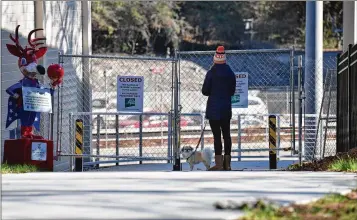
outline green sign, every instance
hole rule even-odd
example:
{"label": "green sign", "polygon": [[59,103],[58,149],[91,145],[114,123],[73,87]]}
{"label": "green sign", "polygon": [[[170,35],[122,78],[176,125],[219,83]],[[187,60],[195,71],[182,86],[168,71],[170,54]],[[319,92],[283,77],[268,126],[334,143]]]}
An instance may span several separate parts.
{"label": "green sign", "polygon": [[135,106],[135,98],[125,98],[125,108],[131,107]]}
{"label": "green sign", "polygon": [[231,97],[232,103],[232,104],[235,103],[239,103],[240,101],[240,94],[236,94],[238,95],[235,95]]}

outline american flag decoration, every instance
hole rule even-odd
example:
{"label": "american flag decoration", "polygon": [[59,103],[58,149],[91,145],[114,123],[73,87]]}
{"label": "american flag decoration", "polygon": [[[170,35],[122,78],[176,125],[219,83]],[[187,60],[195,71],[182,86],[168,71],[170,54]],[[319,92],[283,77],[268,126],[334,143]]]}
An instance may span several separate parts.
{"label": "american flag decoration", "polygon": [[37,112],[35,120],[33,124],[33,125],[37,131],[40,131],[40,120],[41,116],[40,118],[40,112]]}
{"label": "american flag decoration", "polygon": [[[14,98],[10,96],[8,102],[8,111],[6,123],[6,128],[8,128],[15,120],[19,120],[21,116],[21,110],[22,106],[19,105],[17,100]],[[33,125],[39,132],[40,128],[40,113],[39,111],[36,115],[36,117]]]}
{"label": "american flag decoration", "polygon": [[20,108],[18,106],[17,102],[14,98],[10,96],[8,102],[8,111],[6,124],[6,128],[16,120],[20,119],[20,114],[19,112]]}

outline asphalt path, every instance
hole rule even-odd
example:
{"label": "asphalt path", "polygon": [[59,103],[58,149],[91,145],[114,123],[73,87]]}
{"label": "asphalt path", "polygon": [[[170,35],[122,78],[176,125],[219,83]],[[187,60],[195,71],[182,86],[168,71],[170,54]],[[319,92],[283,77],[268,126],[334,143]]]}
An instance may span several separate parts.
{"label": "asphalt path", "polygon": [[[119,166],[115,169],[103,169],[98,172],[68,173],[38,173],[2,175],[2,219],[142,219],[233,219],[243,214],[237,211],[216,210],[213,205],[216,202],[226,202],[230,200],[237,202],[253,201],[259,198],[266,198],[282,204],[307,201],[319,198],[330,192],[339,192],[346,193],[352,188],[357,186],[356,174],[321,172],[252,171],[211,172],[201,171],[187,171],[187,164],[184,164],[184,171],[178,172],[171,171],[173,165],[167,164],[146,164],[140,165]],[[234,168],[240,167],[239,163],[233,163]],[[268,164],[264,163],[262,168]]]}

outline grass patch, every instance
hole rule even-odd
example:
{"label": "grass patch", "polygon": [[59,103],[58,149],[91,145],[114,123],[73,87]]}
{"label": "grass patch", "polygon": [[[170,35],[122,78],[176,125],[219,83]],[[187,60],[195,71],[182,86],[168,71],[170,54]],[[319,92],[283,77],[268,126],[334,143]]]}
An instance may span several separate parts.
{"label": "grass patch", "polygon": [[340,159],[331,163],[329,167],[329,170],[334,171],[340,171],[353,172],[357,172],[357,159],[353,158],[348,158],[350,159]]}
{"label": "grass patch", "polygon": [[321,199],[311,203],[304,205],[292,205],[285,207],[278,207],[273,205],[265,204],[261,202],[259,205],[255,205],[253,208],[245,209],[246,215],[238,220],[315,220],[322,219],[333,220],[337,219],[344,220],[348,220],[357,219],[357,190],[355,190],[350,193],[346,195],[334,194],[328,195]]}
{"label": "grass patch", "polygon": [[37,166],[25,164],[23,165],[11,165],[4,163],[5,164],[1,164],[1,172],[2,174],[17,173],[21,173],[36,172],[40,170],[36,167]]}

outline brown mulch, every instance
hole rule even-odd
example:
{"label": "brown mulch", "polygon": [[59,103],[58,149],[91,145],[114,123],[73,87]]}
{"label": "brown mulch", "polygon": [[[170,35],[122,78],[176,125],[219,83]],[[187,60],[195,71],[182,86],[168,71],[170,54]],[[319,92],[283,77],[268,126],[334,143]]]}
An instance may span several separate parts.
{"label": "brown mulch", "polygon": [[230,205],[225,207],[216,207],[217,209],[245,210],[248,211],[245,216],[238,219],[243,220],[267,220],[271,219],[280,220],[335,220],[339,219],[344,220],[353,220],[357,219],[357,190],[354,190],[346,195],[332,194],[313,202],[306,204],[292,204],[288,206],[278,206],[273,203],[259,200],[249,205],[243,204],[239,205],[230,203]]}
{"label": "brown mulch", "polygon": [[300,169],[299,164],[295,164],[291,166],[288,170],[293,171],[301,171],[299,170],[306,171],[327,171],[329,168],[330,164],[331,164],[336,161],[342,159],[357,159],[357,148],[354,148],[350,150],[350,151],[342,153],[338,153],[334,156],[325,157],[324,159],[312,161],[313,162],[307,162],[303,163],[301,168]]}

